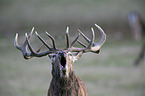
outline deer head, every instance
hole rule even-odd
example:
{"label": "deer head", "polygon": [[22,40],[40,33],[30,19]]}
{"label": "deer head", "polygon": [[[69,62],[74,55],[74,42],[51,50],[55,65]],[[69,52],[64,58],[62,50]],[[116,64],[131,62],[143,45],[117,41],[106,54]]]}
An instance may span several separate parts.
{"label": "deer head", "polygon": [[[106,39],[106,35],[102,29],[96,23],[95,25],[99,30],[102,36],[101,40],[97,43],[94,42],[95,37],[94,30],[95,29],[91,28],[92,38],[90,39],[85,36],[79,29],[78,31],[79,33],[75,39],[70,43],[69,32],[69,27],[67,27],[66,32],[66,48],[62,49],[59,49],[56,47],[55,40],[50,34],[46,32],[46,35],[51,39],[53,47],[52,47],[46,43],[44,39],[35,31],[35,33],[38,38],[42,43],[42,44],[38,50],[36,51],[35,52],[31,45],[29,40],[32,35],[33,31],[34,31],[34,27],[33,27],[31,32],[28,36],[26,32],[25,35],[25,41],[23,45],[22,46],[18,45],[17,41],[18,37],[18,33],[16,33],[14,44],[15,47],[21,51],[25,59],[29,59],[33,57],[40,57],[48,55],[52,62],[52,72],[53,78],[68,78],[72,75],[74,71],[73,70],[73,63],[79,59],[82,55],[83,53],[90,52],[96,53],[98,54],[101,47],[104,43]],[[78,39],[80,35],[88,42],[88,45],[86,45],[80,41]],[[73,47],[73,44],[77,42],[84,47],[83,48]],[[40,52],[40,51],[43,46],[44,46],[49,49],[45,51],[44,52]],[[27,50],[28,47],[30,51]]]}
{"label": "deer head", "polygon": [[52,73],[53,77],[59,78],[68,77],[70,76],[70,72],[73,71],[73,65],[75,58],[76,60],[75,56],[73,56],[71,52],[59,51],[61,52],[57,52],[51,55],[49,55],[50,58],[52,62]]}

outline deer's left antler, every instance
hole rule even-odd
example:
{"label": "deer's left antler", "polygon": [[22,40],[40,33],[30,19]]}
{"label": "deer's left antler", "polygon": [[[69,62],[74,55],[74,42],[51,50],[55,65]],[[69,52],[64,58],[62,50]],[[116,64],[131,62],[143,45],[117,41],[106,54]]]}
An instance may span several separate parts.
{"label": "deer's left antler", "polygon": [[95,29],[91,28],[92,36],[91,40],[87,37],[78,29],[78,32],[83,36],[85,40],[89,43],[88,46],[87,46],[80,41],[78,40],[76,41],[84,47],[85,48],[78,48],[74,47],[70,48],[67,49],[73,52],[78,52],[83,51],[83,53],[88,52],[98,53],[98,52],[103,44],[105,43],[106,39],[106,35],[101,27],[96,24],[94,24],[99,30],[101,34],[101,36],[102,36],[100,41],[97,43],[94,42],[95,37],[94,30]]}

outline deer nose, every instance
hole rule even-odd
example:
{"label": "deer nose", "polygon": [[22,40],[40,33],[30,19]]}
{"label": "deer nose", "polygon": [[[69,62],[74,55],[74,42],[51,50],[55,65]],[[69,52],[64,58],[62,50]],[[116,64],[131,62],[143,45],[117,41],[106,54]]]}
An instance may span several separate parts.
{"label": "deer nose", "polygon": [[60,51],[62,52],[59,52],[59,54],[61,57],[65,57],[65,53],[66,54],[64,51]]}

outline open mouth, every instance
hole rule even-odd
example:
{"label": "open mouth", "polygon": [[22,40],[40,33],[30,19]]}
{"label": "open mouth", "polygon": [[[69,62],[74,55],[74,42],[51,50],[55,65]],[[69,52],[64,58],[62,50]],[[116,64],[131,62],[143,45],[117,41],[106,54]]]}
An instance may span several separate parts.
{"label": "open mouth", "polygon": [[63,56],[61,56],[60,60],[60,64],[62,68],[65,68],[66,66],[66,58]]}
{"label": "open mouth", "polygon": [[68,70],[67,63],[67,59],[64,52],[60,52],[59,55],[59,59],[60,63],[59,61],[60,66],[59,64],[60,70],[60,76],[63,77],[67,77],[68,75]]}
{"label": "open mouth", "polygon": [[64,56],[61,56],[60,59],[60,64],[61,76],[63,77],[67,76],[67,72],[66,59]]}

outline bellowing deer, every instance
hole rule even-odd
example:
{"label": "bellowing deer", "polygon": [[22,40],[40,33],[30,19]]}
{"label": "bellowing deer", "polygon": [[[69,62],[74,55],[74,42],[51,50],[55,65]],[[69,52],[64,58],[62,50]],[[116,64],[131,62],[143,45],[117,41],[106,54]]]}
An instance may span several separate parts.
{"label": "bellowing deer", "polygon": [[[102,29],[96,23],[95,25],[99,30],[100,31],[102,36],[100,41],[97,43],[94,42],[95,37],[93,28],[91,28],[92,33],[92,37],[91,40],[84,35],[79,29],[78,31],[79,33],[75,39],[70,43],[69,35],[68,33],[69,29],[67,26],[66,33],[66,37],[67,43],[66,48],[62,49],[58,49],[56,46],[54,38],[49,34],[46,31],[47,36],[52,40],[52,43],[53,47],[51,47],[46,43],[44,39],[42,39],[40,35],[36,32],[35,33],[42,43],[43,43],[41,47],[36,51],[35,52],[31,45],[29,40],[32,35],[34,28],[32,30],[30,34],[29,35],[25,34],[25,37],[26,39],[23,45],[21,46],[17,44],[18,32],[15,37],[14,46],[21,51],[25,59],[29,59],[33,57],[40,57],[48,55],[50,58],[52,62],[52,78],[48,91],[48,95],[46,96],[88,96],[87,90],[84,83],[83,82],[79,77],[77,77],[73,69],[73,63],[79,59],[83,53],[89,52],[98,53],[101,47],[104,43],[106,39],[106,35]],[[78,40],[78,39],[80,35],[81,34],[85,40],[89,43],[87,46],[85,44]],[[77,42],[83,46],[83,48],[72,47],[75,42]],[[40,53],[39,51],[41,50],[42,46],[45,46],[49,49],[45,51]],[[29,48],[30,52],[27,50],[27,46]],[[74,53],[76,54],[73,54]]]}

